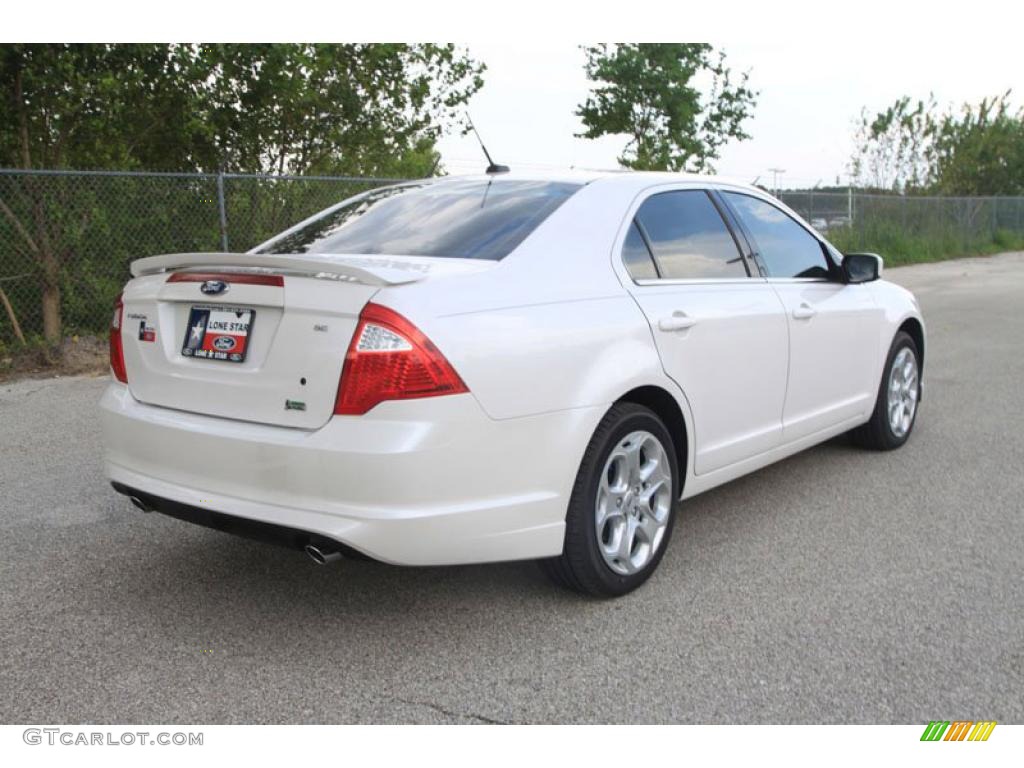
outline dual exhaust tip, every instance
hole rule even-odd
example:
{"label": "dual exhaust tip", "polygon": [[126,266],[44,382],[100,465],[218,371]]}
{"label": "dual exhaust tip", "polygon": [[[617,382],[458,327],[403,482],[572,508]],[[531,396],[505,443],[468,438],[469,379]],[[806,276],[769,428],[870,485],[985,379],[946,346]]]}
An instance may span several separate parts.
{"label": "dual exhaust tip", "polygon": [[153,508],[137,496],[128,496],[129,500],[134,506],[140,510],[145,513],[149,513],[153,511]]}
{"label": "dual exhaust tip", "polygon": [[338,550],[329,548],[328,546],[313,544],[307,544],[303,549],[313,562],[319,565],[326,565],[341,559],[342,555]]}
{"label": "dual exhaust tip", "polygon": [[[305,545],[304,550],[308,557],[315,563],[319,565],[326,565],[339,560],[342,558],[341,552],[324,544],[311,544]],[[154,511],[153,507],[137,496],[132,495],[128,497],[131,503],[142,512],[149,513]]]}

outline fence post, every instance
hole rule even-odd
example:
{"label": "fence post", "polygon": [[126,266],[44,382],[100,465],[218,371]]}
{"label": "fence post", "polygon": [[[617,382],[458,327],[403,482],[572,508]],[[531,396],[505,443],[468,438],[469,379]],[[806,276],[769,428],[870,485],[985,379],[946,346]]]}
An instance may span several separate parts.
{"label": "fence post", "polygon": [[961,237],[962,235],[964,253],[962,255],[966,256],[971,247],[971,228],[974,224],[975,211],[972,210],[974,205],[970,198],[962,198],[961,201],[964,214],[961,218]]}
{"label": "fence post", "polygon": [[229,252],[225,198],[224,191],[224,175],[222,171],[217,173],[217,186],[220,234],[221,238],[221,248],[223,252]]}
{"label": "fence post", "polygon": [[855,237],[858,249],[862,246],[860,232],[856,230],[854,223],[853,215],[854,209],[852,183],[847,187],[847,214],[848,226],[850,230],[851,239]]}

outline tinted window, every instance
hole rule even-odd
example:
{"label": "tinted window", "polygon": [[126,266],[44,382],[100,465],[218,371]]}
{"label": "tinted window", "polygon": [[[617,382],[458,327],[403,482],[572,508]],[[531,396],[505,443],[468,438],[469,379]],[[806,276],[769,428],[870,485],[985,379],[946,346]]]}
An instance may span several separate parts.
{"label": "tinted window", "polygon": [[630,275],[634,280],[658,278],[658,275],[651,254],[643,239],[635,221],[631,225],[623,245],[622,258]]}
{"label": "tinted window", "polygon": [[579,184],[492,179],[447,181],[382,188],[363,194],[329,211],[295,232],[258,248],[256,253],[330,253],[407,255],[498,260],[507,255],[553,211],[579,188]]}
{"label": "tinted window", "polygon": [[748,276],[738,249],[722,218],[706,193],[698,189],[657,194],[645,201],[637,213],[636,219],[648,238],[662,278],[687,279],[738,278]]}
{"label": "tinted window", "polygon": [[725,195],[755,239],[759,253],[771,277],[812,277],[825,278],[829,276],[828,266],[820,242],[788,215],[778,208],[762,200],[747,195],[726,192]]}

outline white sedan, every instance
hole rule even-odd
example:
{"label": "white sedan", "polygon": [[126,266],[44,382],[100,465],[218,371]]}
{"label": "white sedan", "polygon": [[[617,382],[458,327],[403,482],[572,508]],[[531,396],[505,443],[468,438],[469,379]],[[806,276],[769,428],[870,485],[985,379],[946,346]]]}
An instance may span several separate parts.
{"label": "white sedan", "polygon": [[115,488],[142,509],[302,549],[321,564],[351,554],[409,566],[538,559],[556,581],[586,593],[613,597],[633,590],[651,575],[668,547],[678,502],[847,431],[866,447],[889,450],[905,443],[913,428],[921,392],[926,333],[915,296],[879,278],[882,260],[872,254],[841,254],[783,204],[758,189],[706,177],[641,173],[539,178],[506,173],[408,183],[374,190],[339,203],[246,253],[169,254],[137,260],[115,309],[111,331],[112,382],[101,401],[106,470]]}

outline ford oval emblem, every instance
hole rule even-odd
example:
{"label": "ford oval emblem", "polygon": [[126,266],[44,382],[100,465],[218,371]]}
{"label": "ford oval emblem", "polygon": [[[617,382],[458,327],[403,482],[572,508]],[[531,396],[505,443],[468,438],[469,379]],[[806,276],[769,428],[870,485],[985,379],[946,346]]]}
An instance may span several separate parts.
{"label": "ford oval emblem", "polygon": [[219,280],[208,280],[202,283],[200,290],[204,295],[217,295],[225,293],[228,289],[229,285],[227,282]]}
{"label": "ford oval emblem", "polygon": [[234,348],[236,343],[233,337],[229,336],[218,336],[213,340],[213,345],[217,350],[226,352],[231,350]]}

